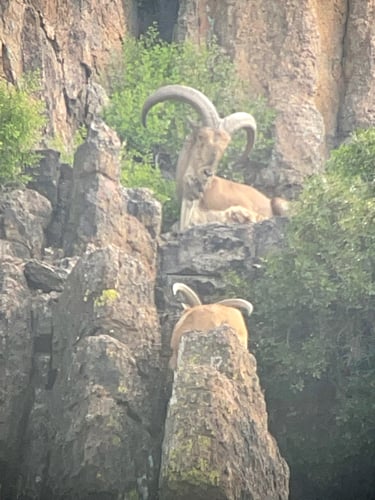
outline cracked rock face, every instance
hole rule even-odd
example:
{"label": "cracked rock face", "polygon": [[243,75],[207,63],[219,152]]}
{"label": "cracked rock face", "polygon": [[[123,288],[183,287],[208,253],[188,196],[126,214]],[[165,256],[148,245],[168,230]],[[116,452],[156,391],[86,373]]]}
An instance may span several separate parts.
{"label": "cracked rock face", "polygon": [[[288,471],[267,428],[265,407],[255,372],[255,362],[244,348],[237,349],[238,340],[233,332],[218,332],[218,336],[188,337],[182,341],[180,371],[175,381],[163,448],[162,440],[171,376],[167,369],[169,351],[167,340],[174,311],[165,299],[164,314],[171,315],[161,330],[154,298],[161,213],[160,207],[147,190],[125,190],[119,186],[118,139],[102,121],[94,120],[85,144],[76,153],[74,171],[62,164],[54,151],[46,151],[43,161],[49,168],[38,172],[32,184],[34,188],[0,193],[1,220],[0,327],[1,356],[0,371],[0,486],[5,498],[32,500],[97,500],[183,498],[188,483],[198,498],[205,498],[208,491],[217,499],[252,493],[256,499],[267,489],[282,498],[287,488]],[[201,291],[214,292],[215,286],[224,287],[219,277],[229,266],[254,271],[252,266],[267,248],[280,241],[284,219],[255,225],[224,226],[215,224],[190,229],[175,239],[166,237],[159,258],[159,287],[169,289],[171,280],[187,272],[195,273]],[[191,455],[181,454],[179,405],[197,413],[193,416],[186,413],[192,435],[183,440],[187,447],[194,442]],[[228,447],[227,462],[215,461],[215,451],[220,449]],[[235,411],[241,425],[229,420]],[[201,427],[209,426],[209,441]],[[202,409],[195,404],[203,394]],[[196,444],[200,452],[197,464]]]}
{"label": "cracked rock face", "polygon": [[121,43],[128,30],[135,31],[135,19],[136,7],[133,0],[116,0],[108,2],[85,0],[78,2],[67,0],[32,0],[28,2],[1,2],[0,13],[1,50],[0,55],[0,75],[13,83],[17,82],[23,73],[35,70],[40,70],[49,121],[49,135],[57,134],[67,143],[71,142],[78,125],[89,122],[93,113],[103,102],[102,91],[95,87],[112,57],[121,50]]}
{"label": "cracked rock face", "polygon": [[235,62],[240,74],[249,85],[249,95],[260,94],[266,96],[277,112],[275,127],[276,142],[270,165],[261,169],[254,167],[249,175],[249,183],[272,193],[293,193],[293,185],[300,185],[303,179],[315,172],[321,171],[330,149],[335,146],[354,129],[373,125],[375,121],[375,62],[373,56],[375,44],[375,33],[374,26],[375,0],[286,0],[277,6],[273,0],[202,0],[198,1],[182,0],[180,4],[177,31],[177,37],[181,40],[187,38],[201,44],[215,35],[221,45],[225,47]]}
{"label": "cracked rock face", "polygon": [[[61,163],[53,151],[46,151],[42,161],[49,168],[38,170],[31,189],[0,192],[0,427],[0,489],[5,498],[48,499],[113,499],[128,495],[146,500],[155,497],[160,457],[160,437],[165,406],[160,378],[160,328],[153,297],[156,272],[156,251],[161,219],[160,206],[147,191],[127,192],[119,185],[118,138],[102,122],[94,120],[85,145],[78,153],[74,172]],[[146,215],[138,210],[147,206]]]}
{"label": "cracked rock face", "polygon": [[0,283],[0,414],[0,470],[4,476],[15,464],[19,457],[23,426],[24,414],[28,411],[31,401],[31,392],[28,383],[31,375],[33,340],[30,327],[31,319],[29,306],[30,294],[23,274],[22,261],[11,256],[4,256],[0,254],[1,260]]}
{"label": "cracked rock face", "polygon": [[257,375],[255,358],[242,346],[234,330],[225,326],[208,332],[188,332],[182,337],[177,370],[174,377],[173,391],[169,404],[165,427],[160,478],[161,498],[165,500],[187,500],[193,498],[200,500],[211,498],[218,500],[235,500],[241,498],[250,498],[256,500],[287,500],[289,496],[289,471],[286,463],[281,456],[276,443],[268,431],[266,406]]}
{"label": "cracked rock face", "polygon": [[33,257],[40,258],[45,242],[45,231],[50,221],[52,210],[50,202],[36,191],[29,189],[5,192],[1,197],[0,202],[0,236],[7,245],[9,253],[17,257],[24,258]]}
{"label": "cracked rock face", "polygon": [[135,486],[138,478],[144,478],[148,485],[156,479],[156,469],[150,464],[157,464],[154,411],[156,390],[154,384],[158,377],[159,370],[158,351],[160,346],[157,314],[152,301],[153,289],[148,270],[134,257],[114,246],[108,246],[82,257],[71,274],[60,297],[53,316],[54,329],[52,366],[57,373],[50,400],[50,411],[55,431],[50,459],[49,482],[56,498],[64,492],[73,491],[85,498],[92,494],[107,493],[116,491],[125,493],[130,483]]}

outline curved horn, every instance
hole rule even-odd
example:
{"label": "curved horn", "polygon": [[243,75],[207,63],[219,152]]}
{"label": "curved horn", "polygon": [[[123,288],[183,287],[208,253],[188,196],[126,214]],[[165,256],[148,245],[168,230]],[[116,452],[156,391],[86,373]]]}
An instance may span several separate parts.
{"label": "curved horn", "polygon": [[242,309],[244,309],[249,317],[252,314],[253,310],[253,306],[249,301],[242,299],[236,298],[232,298],[234,299],[225,299],[218,302],[218,304],[224,305],[228,307],[232,307]]}
{"label": "curved horn", "polygon": [[142,110],[142,124],[146,127],[146,120],[148,112],[154,105],[167,100],[172,99],[189,104],[195,109],[202,119],[204,126],[215,128],[218,128],[220,121],[219,115],[213,103],[201,92],[191,87],[176,84],[161,87],[145,100]]}
{"label": "curved horn", "polygon": [[245,129],[247,134],[247,144],[244,153],[242,154],[242,158],[246,159],[254,145],[256,138],[256,132],[257,128],[255,119],[251,114],[243,112],[237,112],[227,116],[222,120],[221,127],[227,132],[231,135],[241,128]]}
{"label": "curved horn", "polygon": [[182,293],[184,297],[187,301],[187,304],[183,303],[182,304],[183,308],[185,309],[202,304],[200,299],[196,293],[189,287],[186,285],[182,283],[174,283],[172,287],[172,291],[174,296],[176,296],[178,292]]}

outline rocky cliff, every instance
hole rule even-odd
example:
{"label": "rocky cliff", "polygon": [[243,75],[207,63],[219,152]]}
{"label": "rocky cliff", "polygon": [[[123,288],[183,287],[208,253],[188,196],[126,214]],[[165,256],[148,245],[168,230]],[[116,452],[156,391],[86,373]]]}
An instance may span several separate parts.
{"label": "rocky cliff", "polygon": [[[103,83],[106,69],[127,33],[135,34],[154,19],[162,22],[163,33],[170,39],[172,31],[179,41],[187,38],[202,44],[214,35],[233,58],[240,74],[248,83],[249,95],[263,94],[277,111],[275,130],[276,145],[270,165],[262,169],[252,169],[249,173],[249,181],[271,193],[276,185],[285,195],[294,191],[292,186],[299,186],[306,176],[322,169],[329,150],[343,140],[355,128],[375,123],[375,65],[373,55],[375,43],[375,0],[287,0],[280,6],[271,0],[181,0],[178,7],[175,0],[165,0],[136,2],[132,0],[104,2],[84,1],[79,3],[68,0],[61,2],[33,0],[29,2],[5,1],[0,6],[0,39],[1,47],[0,74],[15,83],[24,72],[36,69],[41,71],[49,121],[49,135],[56,134],[66,142],[70,142],[78,126],[89,121],[98,98],[96,83]],[[176,27],[172,25],[177,12]],[[99,100],[104,98],[100,92]]]}
{"label": "rocky cliff", "polygon": [[[167,366],[170,333],[181,311],[169,293],[172,282],[179,280],[192,285],[207,302],[225,294],[224,272],[239,271],[249,280],[256,279],[260,259],[270,247],[281,244],[284,218],[253,225],[228,227],[215,224],[160,238],[160,207],[146,190],[124,190],[119,186],[118,137],[93,116],[106,98],[99,85],[125,34],[137,32],[137,4],[146,9],[148,2],[40,1],[17,2],[9,0],[0,4],[1,75],[14,83],[28,70],[40,69],[49,121],[46,137],[56,134],[69,144],[79,124],[91,125],[88,139],[76,153],[74,169],[62,163],[56,150],[45,149],[40,167],[28,189],[1,192],[0,207],[0,381],[0,500],[101,499],[189,498],[191,490],[196,498],[287,498],[289,472],[268,429],[266,411],[253,356],[240,347],[232,330],[217,330],[209,336],[193,334],[183,342],[180,366],[173,384]],[[309,174],[321,169],[330,148],[347,136],[352,129],[374,123],[374,30],[375,0],[288,0],[277,6],[271,1],[248,0],[181,0],[174,32],[178,39],[190,38],[201,44],[214,35],[237,63],[238,69],[249,85],[249,95],[259,91],[278,111],[275,127],[276,143],[270,165],[260,170],[249,170],[249,181],[271,193],[277,184],[287,194]],[[174,2],[160,0],[160,6],[170,6]]]}
{"label": "rocky cliff", "polygon": [[180,5],[177,33],[179,40],[187,38],[201,44],[214,35],[232,56],[242,77],[249,83],[249,93],[254,91],[266,96],[277,111],[275,128],[276,144],[271,164],[260,172],[252,172],[249,177],[254,185],[272,188],[275,184],[282,185],[287,193],[289,184],[300,184],[302,179],[314,172],[321,170],[329,150],[356,128],[368,126],[375,123],[375,64],[373,56],[375,45],[375,0],[334,0],[330,2],[323,0],[286,0],[280,5],[272,1],[256,0],[181,0]]}
{"label": "rocky cliff", "polygon": [[120,50],[122,41],[127,33],[136,31],[136,4],[133,0],[97,1],[88,0],[77,2],[69,0],[57,1],[41,0],[23,1],[5,0],[0,3],[0,76],[13,83],[17,82],[24,73],[36,70],[40,72],[43,87],[42,92],[46,103],[48,118],[48,136],[57,135],[61,142],[69,144],[78,126],[84,124],[90,117],[91,111],[92,86],[102,78],[110,61]]}
{"label": "rocky cliff", "polygon": [[[124,190],[119,183],[119,143],[116,134],[97,118],[92,122],[86,142],[77,149],[73,168],[60,163],[58,152],[46,150],[39,169],[28,189],[6,190],[0,194],[0,339],[2,347],[0,355],[0,491],[2,500],[98,499],[190,499],[192,492],[196,498],[221,498],[288,499],[289,470],[268,430],[265,402],[257,375],[255,358],[240,344],[235,333],[224,328],[206,335],[191,335],[181,347],[179,366],[172,386],[173,375],[167,368],[171,330],[181,312],[170,294],[171,283],[189,270],[212,290],[221,283],[214,279],[220,270],[243,265],[245,258],[248,268],[267,246],[265,242],[276,244],[281,235],[275,221],[255,226],[216,226],[194,228],[182,236],[168,235],[160,242],[161,208],[147,190]],[[162,320],[160,325],[154,298],[156,288]]]}

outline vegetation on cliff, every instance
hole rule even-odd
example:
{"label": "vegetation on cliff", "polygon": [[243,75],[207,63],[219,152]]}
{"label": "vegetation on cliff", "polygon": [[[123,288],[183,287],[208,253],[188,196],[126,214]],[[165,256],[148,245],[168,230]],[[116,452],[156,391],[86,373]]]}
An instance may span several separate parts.
{"label": "vegetation on cliff", "polygon": [[21,183],[27,179],[25,172],[25,166],[31,167],[37,163],[38,157],[34,150],[40,139],[43,126],[46,120],[43,114],[44,108],[43,102],[36,97],[38,86],[35,76],[25,77],[16,87],[0,79],[0,184],[15,182]]}
{"label": "vegetation on cliff", "polygon": [[[151,27],[139,40],[129,38],[125,41],[122,60],[116,62],[109,79],[110,103],[105,112],[106,121],[116,130],[125,146],[122,164],[122,183],[130,187],[150,187],[160,201],[164,202],[164,217],[177,219],[177,209],[175,198],[174,168],[183,141],[189,132],[188,117],[193,121],[197,119],[195,112],[188,106],[168,101],[148,115],[147,130],[141,124],[141,110],[145,99],[160,86],[175,83],[195,87],[207,95],[223,116],[236,111],[244,111],[252,113],[257,120],[258,130],[256,146],[252,156],[255,161],[266,163],[272,147],[271,129],[275,113],[267,107],[263,99],[257,98],[250,100],[247,96],[243,82],[239,81],[233,62],[214,41],[207,47],[200,47],[188,42],[170,44],[161,40],[155,27]],[[241,180],[230,167],[243,149],[246,134],[238,134],[223,160],[222,169],[234,179]]]}
{"label": "vegetation on cliff", "polygon": [[333,152],[324,175],[316,175],[307,182],[300,198],[296,203],[286,236],[285,249],[266,258],[264,276],[252,286],[249,296],[255,304],[255,317],[257,321],[253,343],[259,363],[261,379],[265,387],[272,426],[282,451],[291,467],[293,477],[305,480],[315,494],[314,498],[367,498],[374,487],[375,440],[374,429],[375,399],[375,198],[375,128],[356,132],[350,141]]}

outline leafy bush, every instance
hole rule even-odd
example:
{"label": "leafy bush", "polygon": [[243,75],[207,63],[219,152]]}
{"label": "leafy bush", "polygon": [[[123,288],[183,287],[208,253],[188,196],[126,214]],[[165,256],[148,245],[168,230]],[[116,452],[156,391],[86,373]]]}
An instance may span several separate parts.
{"label": "leafy bush", "polygon": [[11,85],[4,80],[0,80],[0,183],[3,184],[16,181],[21,183],[27,179],[24,173],[24,166],[33,166],[38,161],[38,157],[33,150],[36,146],[41,136],[41,132],[42,128],[45,123],[45,119],[43,115],[44,107],[43,103],[36,97],[36,92],[38,88],[35,77],[30,77],[22,81],[17,87]]}
{"label": "leafy bush", "polygon": [[[169,176],[173,179],[176,161],[184,139],[189,132],[187,117],[197,121],[197,115],[191,107],[180,103],[166,102],[154,108],[149,114],[146,129],[142,126],[140,118],[143,104],[147,97],[162,85],[176,83],[195,87],[207,95],[217,107],[220,114],[224,115],[237,111],[247,111],[254,115],[258,124],[258,135],[257,144],[252,157],[258,161],[266,162],[272,145],[271,130],[274,114],[260,97],[250,101],[246,96],[244,85],[236,77],[234,65],[215,42],[204,48],[200,48],[188,42],[169,44],[160,40],[156,28],[152,27],[138,40],[129,37],[124,44],[123,59],[115,62],[116,68],[111,69],[109,81],[110,104],[105,113],[106,120],[118,133],[121,139],[126,142],[128,152],[123,163],[123,170],[134,169],[134,162],[141,162],[143,158],[151,153],[163,172],[169,169]],[[245,132],[233,141],[222,167],[229,171],[228,165],[238,156],[245,144]],[[152,166],[148,158],[146,169],[151,178],[159,166]],[[159,183],[159,187],[165,191],[169,190]],[[130,179],[126,173],[125,178]],[[141,180],[146,182],[147,178]]]}
{"label": "leafy bush", "polygon": [[152,164],[151,154],[140,156],[137,152],[125,149],[123,152],[121,178],[121,182],[124,186],[131,187],[146,187],[152,190],[155,196],[164,206],[163,215],[163,219],[167,225],[174,221],[179,212],[178,202],[175,193],[175,183],[171,180],[165,179],[162,175],[161,171]]}
{"label": "leafy bush", "polygon": [[298,476],[303,479],[305,490],[300,498],[341,498],[367,498],[374,486],[375,440],[374,426],[375,404],[375,204],[374,193],[375,129],[357,132],[351,141],[333,152],[325,174],[313,177],[308,181],[296,206],[287,231],[284,251],[269,256],[265,263],[265,274],[255,285],[250,295],[255,304],[255,316],[258,326],[255,342],[258,360],[271,414],[271,423],[280,445],[292,469],[292,479]]}
{"label": "leafy bush", "polygon": [[334,151],[328,164],[328,168],[332,168],[336,171],[348,177],[360,176],[361,179],[368,184],[369,188],[375,191],[375,167],[374,163],[375,155],[375,128],[359,130],[354,132],[349,142],[341,146],[338,150]]}

